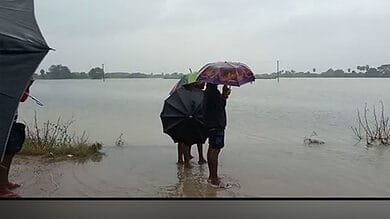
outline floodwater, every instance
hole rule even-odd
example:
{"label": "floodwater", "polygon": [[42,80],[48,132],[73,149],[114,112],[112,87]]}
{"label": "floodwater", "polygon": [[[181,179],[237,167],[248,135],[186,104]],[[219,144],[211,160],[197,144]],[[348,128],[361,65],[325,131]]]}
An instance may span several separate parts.
{"label": "floodwater", "polygon": [[[88,162],[83,164],[64,162],[49,165],[47,181],[55,184],[55,189],[48,191],[39,177],[23,177],[23,171],[12,175],[26,186],[20,190],[22,196],[121,197],[253,197],[276,196],[390,196],[390,148],[382,147],[367,147],[362,143],[358,143],[350,127],[356,125],[356,108],[362,109],[366,102],[370,108],[375,104],[379,110],[380,99],[390,108],[390,79],[281,79],[279,84],[274,80],[257,80],[256,83],[233,89],[227,105],[228,125],[226,132],[226,147],[222,150],[219,170],[224,182],[232,184],[232,188],[226,190],[211,188],[206,181],[208,172],[207,165],[199,166],[196,162],[197,154],[194,146],[194,169],[186,170],[176,165],[176,146],[167,135],[163,134],[159,116],[164,100],[177,80],[151,79],[132,79],[116,80],[112,79],[104,82],[95,80],[41,80],[34,83],[31,93],[42,101],[46,106],[40,107],[31,100],[20,105],[19,113],[20,119],[30,123],[36,111],[39,120],[56,120],[60,115],[63,120],[75,120],[73,127],[76,132],[87,131],[90,140],[103,142],[106,155],[100,162]],[[314,132],[326,143],[321,145],[304,145],[303,140]],[[121,134],[125,144],[121,147],[115,146],[115,141]]]}

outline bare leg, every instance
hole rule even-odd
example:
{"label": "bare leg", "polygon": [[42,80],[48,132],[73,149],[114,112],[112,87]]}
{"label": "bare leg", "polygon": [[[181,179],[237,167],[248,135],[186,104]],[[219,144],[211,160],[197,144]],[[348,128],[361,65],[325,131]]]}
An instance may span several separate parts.
{"label": "bare leg", "polygon": [[220,151],[220,149],[213,149],[210,147],[209,147],[207,155],[208,160],[209,174],[209,179],[212,185],[219,185],[220,181],[217,174],[218,170],[218,158]]}
{"label": "bare leg", "polygon": [[207,163],[203,156],[203,148],[202,146],[204,145],[200,144],[197,144],[198,153],[199,159],[198,164],[201,165]]}
{"label": "bare leg", "polygon": [[6,155],[4,159],[5,163],[6,163],[5,165],[7,170],[6,175],[6,187],[11,190],[15,189],[21,186],[20,185],[20,184],[9,182],[8,175],[9,177],[10,168],[14,155]]}
{"label": "bare leg", "polygon": [[8,182],[8,176],[10,168],[11,163],[12,161],[13,155],[6,155],[4,158],[3,162],[0,165],[0,197],[16,198],[20,196],[10,191],[10,189],[14,189],[20,186],[20,185]]}
{"label": "bare leg", "polygon": [[193,159],[195,157],[191,154],[191,150],[192,146],[191,144],[188,149],[189,151],[189,155],[190,159]]}
{"label": "bare leg", "polygon": [[12,159],[12,156],[10,155],[5,155],[4,159],[0,166],[0,185],[4,185],[8,184],[8,176],[11,163]]}
{"label": "bare leg", "polygon": [[177,145],[178,159],[177,164],[181,165],[184,164],[183,155],[183,148],[182,143],[178,143]]}
{"label": "bare leg", "polygon": [[[9,155],[9,157],[8,155],[6,159],[7,159],[8,166],[7,175],[7,180],[9,175],[10,169],[10,168],[14,155]],[[9,183],[9,180],[8,181]]]}
{"label": "bare leg", "polygon": [[184,160],[184,164],[186,168],[192,168],[191,164],[190,163],[191,158],[190,157],[190,150],[191,146],[189,145],[187,145],[183,143],[183,148]]}

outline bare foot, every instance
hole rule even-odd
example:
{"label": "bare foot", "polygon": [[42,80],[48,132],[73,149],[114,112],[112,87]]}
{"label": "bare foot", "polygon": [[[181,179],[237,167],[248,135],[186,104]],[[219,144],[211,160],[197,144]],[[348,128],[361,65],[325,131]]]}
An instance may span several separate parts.
{"label": "bare foot", "polygon": [[208,162],[204,159],[200,159],[198,162],[199,165],[205,164]]}
{"label": "bare foot", "polygon": [[228,189],[232,187],[232,185],[228,183],[226,183],[220,182],[220,183],[216,185],[217,184],[211,184],[212,187],[222,189]]}
{"label": "bare foot", "polygon": [[209,177],[208,181],[211,185],[218,186],[220,184],[220,180],[218,179],[210,179]]}
{"label": "bare foot", "polygon": [[[221,181],[224,177],[223,176],[219,176],[218,179],[218,181]],[[210,183],[212,180],[211,178],[208,178],[207,181],[208,182]]]}
{"label": "bare foot", "polygon": [[218,180],[212,179],[208,179],[208,181],[212,187],[217,188],[228,189],[232,187],[232,185],[228,183],[222,183],[224,182],[220,181],[220,178],[216,179]]}
{"label": "bare foot", "polygon": [[10,182],[5,186],[10,190],[12,190],[17,188],[21,186],[20,184]]}
{"label": "bare foot", "polygon": [[2,188],[1,190],[0,188],[0,198],[19,198],[21,197],[17,194],[7,189]]}
{"label": "bare foot", "polygon": [[193,167],[190,163],[186,163],[185,165],[184,163],[184,167],[188,169],[194,168]]}

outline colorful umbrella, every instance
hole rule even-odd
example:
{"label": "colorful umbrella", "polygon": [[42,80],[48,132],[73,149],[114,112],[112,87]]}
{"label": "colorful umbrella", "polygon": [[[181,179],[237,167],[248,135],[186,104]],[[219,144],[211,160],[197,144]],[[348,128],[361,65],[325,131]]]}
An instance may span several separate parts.
{"label": "colorful umbrella", "polygon": [[195,83],[197,78],[198,74],[197,72],[190,72],[189,74],[183,75],[181,79],[177,82],[170,92],[169,94],[172,95],[173,92],[178,89],[182,87],[182,86],[189,85]]}
{"label": "colorful umbrella", "polygon": [[24,91],[31,79],[34,72],[42,60],[50,49],[47,45],[40,31],[35,19],[34,12],[34,4],[33,0],[1,0],[0,3],[0,162],[3,160],[14,117],[21,97]]}
{"label": "colorful umbrella", "polygon": [[247,65],[237,62],[217,62],[215,63],[210,63],[206,65],[200,70],[198,75],[197,80],[198,81],[215,84],[219,84],[235,86],[240,86],[246,83],[255,81],[255,77],[254,74]]}

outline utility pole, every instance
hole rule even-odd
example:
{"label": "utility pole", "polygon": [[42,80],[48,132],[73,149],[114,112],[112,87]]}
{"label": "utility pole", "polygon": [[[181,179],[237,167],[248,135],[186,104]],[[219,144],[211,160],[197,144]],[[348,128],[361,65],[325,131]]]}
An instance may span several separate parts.
{"label": "utility pole", "polygon": [[279,84],[279,60],[277,60],[277,81]]}
{"label": "utility pole", "polygon": [[105,77],[104,64],[102,64],[102,72],[103,70],[102,77],[104,83],[105,81]]}

